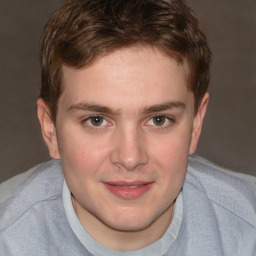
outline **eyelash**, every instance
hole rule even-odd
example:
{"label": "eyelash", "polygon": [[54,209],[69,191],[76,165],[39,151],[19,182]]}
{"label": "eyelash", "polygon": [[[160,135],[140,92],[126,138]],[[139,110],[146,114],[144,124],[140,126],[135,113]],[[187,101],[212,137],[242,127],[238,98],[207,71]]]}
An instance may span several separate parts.
{"label": "eyelash", "polygon": [[[151,116],[146,123],[145,123],[148,128],[150,126],[155,128],[152,129],[166,129],[170,127],[172,123],[175,123],[175,119],[172,117],[165,115],[153,115],[155,116]],[[96,130],[101,129],[102,129],[107,126],[108,126],[108,123],[110,124],[109,126],[111,126],[111,122],[107,120],[104,116],[98,115],[91,115],[86,118],[82,120],[82,124],[87,126],[88,128]],[[164,122],[163,125],[158,125],[154,123],[155,124],[149,124],[150,122],[154,122],[154,118],[164,118]],[[92,120],[93,118],[97,118],[102,119],[102,124],[101,122],[98,126],[92,124]],[[103,124],[106,122],[107,124]]]}
{"label": "eyelash", "polygon": [[153,126],[155,130],[156,129],[168,129],[171,125],[172,124],[175,122],[174,118],[164,115],[154,115],[156,116],[152,116],[146,123],[147,124],[150,122],[154,122],[154,119],[159,118],[164,118],[163,123],[164,124],[157,125],[156,123],[147,125],[149,126]]}
{"label": "eyelash", "polygon": [[[106,122],[110,123],[106,118],[100,115],[91,115],[89,116],[83,120],[82,119],[82,124],[86,124],[86,126],[92,129],[103,129],[99,127],[105,126],[107,125],[102,125],[102,122],[101,124],[97,126],[98,125],[93,125],[92,123],[92,119],[95,118],[103,119],[102,120],[103,123]],[[90,121],[90,125],[89,123]]]}

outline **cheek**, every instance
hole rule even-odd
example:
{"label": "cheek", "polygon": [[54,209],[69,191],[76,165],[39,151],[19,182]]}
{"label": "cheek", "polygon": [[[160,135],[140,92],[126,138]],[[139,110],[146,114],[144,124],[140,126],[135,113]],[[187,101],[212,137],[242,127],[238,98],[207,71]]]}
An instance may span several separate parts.
{"label": "cheek", "polygon": [[102,160],[102,152],[95,150],[95,148],[87,142],[75,137],[70,137],[67,139],[63,139],[60,148],[60,154],[62,167],[66,182],[69,188],[76,197],[83,197],[84,191],[94,191],[93,182],[97,177]]}
{"label": "cheek", "polygon": [[63,166],[64,172],[72,172],[72,174],[76,174],[82,176],[87,176],[96,171],[98,168],[105,160],[108,151],[108,147],[104,141],[87,136],[83,135],[82,133],[76,132],[71,127],[71,131],[63,129],[61,134],[59,134],[58,139],[59,143],[58,143],[61,161]]}
{"label": "cheek", "polygon": [[154,161],[160,169],[162,173],[162,177],[161,181],[168,191],[171,187],[175,191],[179,191],[183,183],[187,168],[187,160],[189,152],[190,140],[190,134],[187,129],[183,131],[185,132],[180,133],[176,133],[168,137],[166,137],[153,144],[152,148]]}
{"label": "cheek", "polygon": [[184,147],[177,148],[177,145],[174,145],[174,148],[170,147],[162,148],[162,150],[160,154],[159,153],[158,162],[163,172],[163,181],[166,185],[168,187],[172,187],[175,191],[174,187],[176,187],[176,189],[180,189],[180,188],[182,184],[186,173],[187,167],[187,157],[188,147],[184,148]]}
{"label": "cheek", "polygon": [[175,132],[169,136],[159,137],[154,140],[154,142],[151,147],[155,158],[159,159],[159,161],[168,165],[169,164],[173,165],[183,163],[184,161],[186,162],[189,152],[191,136],[189,131],[188,129],[184,129],[184,131],[179,132]]}

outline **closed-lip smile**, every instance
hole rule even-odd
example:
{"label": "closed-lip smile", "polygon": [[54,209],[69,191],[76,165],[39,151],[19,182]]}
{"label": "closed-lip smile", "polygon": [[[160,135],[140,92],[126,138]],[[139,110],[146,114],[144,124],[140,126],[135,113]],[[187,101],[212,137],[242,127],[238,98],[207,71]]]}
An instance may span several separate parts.
{"label": "closed-lip smile", "polygon": [[136,181],[126,182],[128,181],[116,181],[112,182],[103,182],[103,183],[108,190],[109,191],[116,196],[122,199],[125,199],[130,200],[139,198],[147,192],[152,186],[154,182]]}

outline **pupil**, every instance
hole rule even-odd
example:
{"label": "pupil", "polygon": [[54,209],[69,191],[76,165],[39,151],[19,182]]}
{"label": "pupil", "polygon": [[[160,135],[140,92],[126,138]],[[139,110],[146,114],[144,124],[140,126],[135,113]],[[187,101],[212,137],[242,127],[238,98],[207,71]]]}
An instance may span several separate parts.
{"label": "pupil", "polygon": [[157,125],[163,125],[165,121],[165,118],[161,116],[158,116],[154,118],[154,123]]}
{"label": "pupil", "polygon": [[97,126],[101,125],[103,121],[101,117],[95,116],[97,117],[93,117],[91,123],[92,121],[92,124]]}

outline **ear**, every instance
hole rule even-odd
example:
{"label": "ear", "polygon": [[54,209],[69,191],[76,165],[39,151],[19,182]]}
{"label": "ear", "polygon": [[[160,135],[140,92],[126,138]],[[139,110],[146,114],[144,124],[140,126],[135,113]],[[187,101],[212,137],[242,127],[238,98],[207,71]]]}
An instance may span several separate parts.
{"label": "ear", "polygon": [[194,118],[192,131],[192,135],[190,147],[189,154],[193,154],[196,150],[199,139],[201,133],[202,127],[203,122],[207,107],[209,99],[209,93],[206,93],[204,96],[198,109],[198,111],[195,117]]}
{"label": "ear", "polygon": [[48,106],[44,101],[43,99],[39,98],[37,101],[37,114],[41,127],[42,135],[45,142],[48,148],[50,156],[55,159],[59,159],[60,157],[58,147],[58,143],[57,138],[55,125],[52,119],[50,114],[50,110]]}

